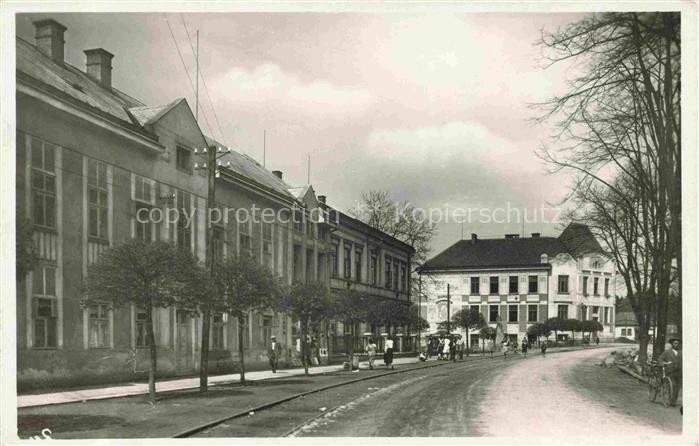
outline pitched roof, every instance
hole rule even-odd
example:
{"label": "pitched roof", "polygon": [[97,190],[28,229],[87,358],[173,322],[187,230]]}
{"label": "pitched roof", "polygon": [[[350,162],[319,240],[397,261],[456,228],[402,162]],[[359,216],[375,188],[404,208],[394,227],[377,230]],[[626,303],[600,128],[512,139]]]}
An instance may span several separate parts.
{"label": "pitched roof", "polygon": [[546,253],[550,259],[563,252],[575,256],[592,251],[603,251],[587,226],[578,224],[570,224],[558,238],[554,237],[505,238],[491,239],[460,240],[422,265],[421,270],[457,269],[462,268],[469,269],[491,267],[518,267],[541,266],[541,255]]}
{"label": "pitched roof", "polygon": [[566,246],[571,254],[575,256],[591,252],[604,252],[588,226],[580,223],[570,223],[558,237]]}
{"label": "pitched roof", "polygon": [[545,253],[551,258],[558,254],[567,252],[566,246],[556,238],[550,237],[539,237],[537,238],[514,238],[492,239],[461,240],[423,264],[422,269],[437,269],[491,267],[500,266],[508,267],[541,265],[541,255]]}
{"label": "pitched roof", "polygon": [[[289,191],[289,187],[286,183],[249,156],[235,151],[231,149],[231,153],[221,158],[222,163],[230,162],[229,169],[233,172],[264,187],[269,189],[291,199],[296,199]],[[205,136],[208,145],[226,146],[209,137]]]}
{"label": "pitched roof", "polygon": [[17,71],[61,92],[82,103],[99,110],[121,121],[131,124],[139,124],[132,120],[127,110],[129,108],[145,106],[141,102],[114,88],[109,89],[102,86],[82,71],[68,63],[58,64],[49,57],[41,52],[33,45],[17,36],[16,41],[16,67]]}
{"label": "pitched roof", "polygon": [[156,106],[146,106],[129,108],[128,110],[138,123],[143,126],[153,124],[184,100],[184,98],[178,98],[170,103]]}

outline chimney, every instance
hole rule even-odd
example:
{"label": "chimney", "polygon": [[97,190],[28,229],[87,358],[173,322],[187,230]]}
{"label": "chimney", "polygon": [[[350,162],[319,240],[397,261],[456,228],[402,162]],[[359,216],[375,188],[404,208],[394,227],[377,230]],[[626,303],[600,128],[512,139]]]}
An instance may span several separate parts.
{"label": "chimney", "polygon": [[86,71],[88,75],[95,80],[102,86],[108,89],[111,89],[111,74],[112,68],[111,61],[114,55],[101,48],[100,48],[83,51],[86,56]]}
{"label": "chimney", "polygon": [[531,236],[533,238],[538,238],[540,237],[540,233],[532,233]]}
{"label": "chimney", "polygon": [[519,234],[505,234],[505,238],[508,239],[510,239],[519,238]]}
{"label": "chimney", "polygon": [[474,245],[477,239],[477,234],[473,233],[471,235],[471,240]]}
{"label": "chimney", "polygon": [[52,19],[46,19],[42,20],[34,21],[36,45],[41,52],[48,56],[56,62],[60,64],[64,63],[64,33],[67,28],[58,22]]}
{"label": "chimney", "polygon": [[324,204],[326,204],[326,196],[324,195],[318,195],[318,201]]}
{"label": "chimney", "polygon": [[272,172],[275,176],[281,180],[283,175],[282,171],[276,170],[272,171]]}

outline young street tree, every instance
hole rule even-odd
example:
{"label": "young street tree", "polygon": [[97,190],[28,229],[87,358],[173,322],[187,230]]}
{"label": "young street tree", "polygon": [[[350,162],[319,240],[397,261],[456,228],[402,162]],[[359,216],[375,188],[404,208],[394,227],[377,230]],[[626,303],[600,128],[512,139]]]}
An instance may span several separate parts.
{"label": "young street tree", "polygon": [[371,301],[370,297],[355,290],[347,289],[337,293],[334,297],[333,308],[332,312],[334,317],[346,322],[350,327],[349,358],[349,363],[354,365],[354,344],[357,334],[355,330],[358,323],[366,320],[367,308]]}
{"label": "young street tree", "polygon": [[576,208],[573,218],[586,222],[607,247],[624,281],[630,303],[639,324],[641,336],[640,360],[645,361],[648,324],[652,313],[657,316],[657,334],[653,351],[655,357],[664,349],[668,298],[673,282],[681,283],[681,218],[680,27],[680,14],[676,12],[624,12],[592,15],[543,37],[541,43],[550,64],[573,61],[585,67],[580,75],[570,82],[568,92],[544,104],[543,119],[554,119],[558,128],[555,143],[557,150],[542,148],[540,155],[555,171],[567,170],[577,174],[569,198]]}
{"label": "young street tree", "polygon": [[538,343],[541,337],[547,338],[551,333],[551,328],[545,323],[538,322],[531,325],[527,330],[527,334],[530,336],[535,336]]}
{"label": "young street tree", "polygon": [[[261,264],[252,256],[244,254],[228,256],[215,263],[213,277],[210,294],[207,301],[212,311],[225,311],[237,320],[239,363],[241,383],[245,383],[244,332],[251,312],[279,307],[280,285],[277,279],[269,268]],[[204,273],[209,273],[205,269]]]}
{"label": "young street tree", "polygon": [[558,317],[554,317],[546,320],[545,324],[550,330],[554,332],[555,337],[554,341],[557,345],[558,339],[558,331],[566,331],[565,320]]}
{"label": "young street tree", "polygon": [[278,303],[279,307],[299,320],[301,343],[301,355],[305,374],[308,375],[308,334],[310,324],[334,315],[335,311],[327,288],[321,284],[297,282],[284,290],[280,295],[280,298]]}
{"label": "young street tree", "polygon": [[466,332],[466,354],[469,355],[469,331],[479,329],[486,325],[486,322],[482,314],[478,311],[473,311],[467,307],[458,311],[452,316],[452,320],[457,327],[463,328]]}
{"label": "young street tree", "polygon": [[196,259],[187,251],[178,249],[164,242],[147,243],[134,239],[101,253],[99,261],[89,267],[84,286],[85,296],[83,300],[84,305],[88,305],[92,302],[105,302],[116,308],[131,304],[145,309],[147,340],[150,352],[149,383],[149,391],[151,402],[156,403],[156,388],[155,383],[157,368],[157,352],[153,324],[153,308],[164,308],[177,304],[186,304],[188,284],[181,280],[185,273],[197,267]]}
{"label": "young street tree", "polygon": [[581,331],[582,326],[580,321],[578,319],[570,318],[572,319],[567,319],[563,321],[563,324],[564,330],[572,332],[571,333],[573,342],[575,342],[575,333],[579,331]]}

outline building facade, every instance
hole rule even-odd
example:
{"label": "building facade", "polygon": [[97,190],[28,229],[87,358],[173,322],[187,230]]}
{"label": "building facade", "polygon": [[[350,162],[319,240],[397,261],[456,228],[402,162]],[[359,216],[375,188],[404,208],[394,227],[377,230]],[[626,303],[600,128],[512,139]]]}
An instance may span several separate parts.
{"label": "building facade", "polygon": [[[495,328],[498,319],[503,320],[508,338],[522,340],[531,324],[553,317],[598,320],[605,329],[599,333],[600,338],[612,338],[614,334],[614,312],[616,273],[614,264],[605,254],[586,225],[571,224],[557,237],[541,237],[538,233],[526,238],[511,234],[499,239],[480,239],[473,233],[470,240],[461,240],[426,262],[419,270],[426,302],[421,302],[421,312],[430,325],[430,333],[436,333],[438,323],[447,320],[447,295],[449,295],[449,313],[453,314],[463,308],[479,311],[490,326]],[[468,333],[458,330],[462,336],[468,336],[470,346],[478,346],[480,341],[477,329]],[[573,333],[558,332],[559,338],[566,338]]]}
{"label": "building facade", "polygon": [[[310,215],[320,207],[309,185],[303,194],[283,181],[281,172],[270,172],[250,157],[233,151],[220,160],[224,163],[216,183],[216,204],[207,204],[207,180],[205,172],[196,168],[198,149],[224,146],[204,135],[184,97],[163,105],[149,106],[116,89],[111,82],[113,55],[104,49],[85,50],[86,64],[84,71],[64,61],[65,27],[51,19],[35,22],[37,40],[32,43],[17,37],[17,84],[16,191],[18,224],[31,225],[37,257],[36,267],[17,283],[17,371],[19,389],[143,378],[148,363],[144,312],[137,307],[113,308],[106,302],[82,307],[82,285],[89,265],[97,261],[100,253],[133,237],[148,241],[161,240],[189,250],[202,260],[206,257],[208,209],[217,208],[234,217],[214,222],[215,254],[224,256],[248,252],[286,281],[315,281],[330,285],[333,267],[345,268],[343,259],[332,260],[334,242],[331,233],[344,225],[330,225],[328,216],[316,220]],[[198,370],[202,317],[184,308],[157,308],[154,317],[160,376],[192,374]],[[265,366],[268,340],[274,334],[283,345],[287,363],[292,364],[298,330],[289,315],[271,311],[249,314],[243,336],[245,363],[253,369]],[[234,372],[239,357],[236,321],[225,314],[213,314],[210,341],[210,369],[212,373]],[[289,217],[268,222],[255,216],[255,209]],[[409,263],[408,247],[400,246],[399,254],[386,247],[392,258]],[[171,209],[179,210],[178,218],[167,218]],[[358,252],[359,243],[352,248],[350,259]],[[349,224],[347,231],[356,231],[356,225]]]}

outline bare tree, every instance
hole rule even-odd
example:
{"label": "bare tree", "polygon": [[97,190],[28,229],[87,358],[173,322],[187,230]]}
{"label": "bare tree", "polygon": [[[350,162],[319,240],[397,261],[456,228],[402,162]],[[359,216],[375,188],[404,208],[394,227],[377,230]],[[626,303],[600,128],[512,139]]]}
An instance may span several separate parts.
{"label": "bare tree", "polygon": [[[629,291],[629,300],[641,326],[651,313],[657,314],[658,335],[654,347],[654,357],[664,349],[668,297],[672,282],[677,279],[681,287],[681,240],[680,45],[680,13],[640,12],[595,14],[543,36],[540,43],[544,49],[544,57],[551,65],[565,61],[577,62],[581,74],[571,80],[566,93],[540,105],[544,110],[540,120],[555,119],[557,130],[554,139],[557,149],[543,147],[539,154],[552,167],[551,171],[569,170],[576,173],[576,179],[567,198],[574,202],[581,220],[609,212],[613,215],[598,220],[595,227],[616,261],[624,259],[626,263],[620,270]],[[613,202],[616,209],[599,208],[602,199]],[[624,218],[618,225],[612,224],[615,218]]]}
{"label": "bare tree", "polygon": [[419,266],[426,260],[431,250],[431,242],[436,232],[436,224],[430,222],[425,218],[423,213],[417,211],[413,204],[406,201],[400,203],[392,200],[390,194],[386,191],[372,190],[362,194],[362,202],[349,211],[350,215],[379,230],[412,246],[416,250],[413,260],[413,266]]}

